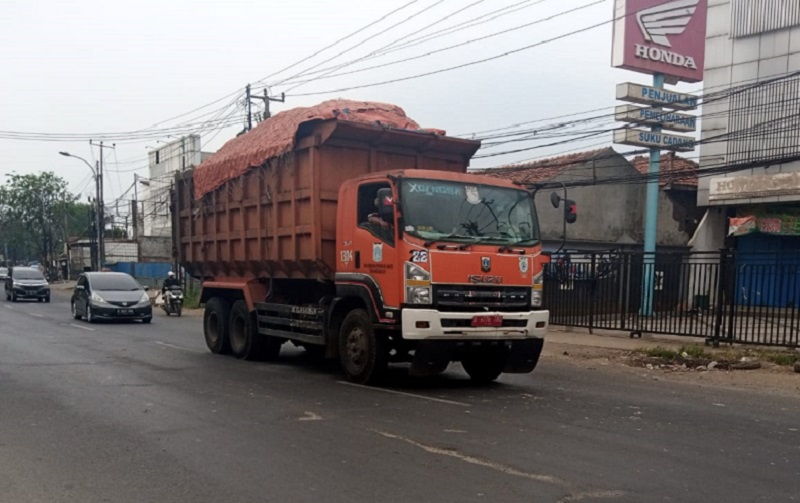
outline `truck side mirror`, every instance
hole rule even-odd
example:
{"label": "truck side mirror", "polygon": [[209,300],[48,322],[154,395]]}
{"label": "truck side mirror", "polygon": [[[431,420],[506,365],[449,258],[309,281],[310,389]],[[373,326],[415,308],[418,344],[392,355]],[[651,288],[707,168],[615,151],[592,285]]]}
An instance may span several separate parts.
{"label": "truck side mirror", "polygon": [[393,223],[394,221],[394,201],[391,188],[378,189],[377,196],[379,217],[386,222]]}

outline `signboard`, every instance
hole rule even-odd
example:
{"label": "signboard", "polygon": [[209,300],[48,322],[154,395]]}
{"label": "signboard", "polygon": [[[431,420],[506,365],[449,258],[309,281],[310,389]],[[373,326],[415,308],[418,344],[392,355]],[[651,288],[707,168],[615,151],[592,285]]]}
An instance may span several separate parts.
{"label": "signboard", "polygon": [[800,171],[790,173],[781,173],[769,175],[761,175],[734,177],[715,177],[710,180],[709,193],[709,202],[743,199],[751,199],[765,197],[772,197],[784,195],[791,195],[796,196],[800,195]]}
{"label": "signboard", "polygon": [[695,116],[668,111],[656,108],[646,108],[629,105],[621,105],[616,107],[615,112],[615,119],[619,121],[639,124],[659,126],[665,129],[681,132],[692,132],[696,130],[696,124],[697,120]]}
{"label": "signboard", "polygon": [[635,103],[650,105],[657,105],[676,110],[692,110],[698,106],[698,97],[693,95],[680,93],[654,87],[631,83],[621,83],[617,85],[616,96],[618,100]]}
{"label": "signboard", "polygon": [[763,234],[793,236],[800,236],[800,216],[796,209],[788,208],[777,209],[768,207],[748,209],[739,212],[739,216],[729,219],[728,235],[738,237],[758,232]]}
{"label": "signboard", "polygon": [[684,136],[671,135],[663,133],[634,129],[624,129],[614,131],[614,143],[620,144],[685,152],[694,150],[695,138]]}
{"label": "signboard", "polygon": [[703,77],[708,0],[614,0],[614,27],[612,57],[612,66],[648,74],[661,73],[665,75],[669,83],[686,82],[701,82]]}

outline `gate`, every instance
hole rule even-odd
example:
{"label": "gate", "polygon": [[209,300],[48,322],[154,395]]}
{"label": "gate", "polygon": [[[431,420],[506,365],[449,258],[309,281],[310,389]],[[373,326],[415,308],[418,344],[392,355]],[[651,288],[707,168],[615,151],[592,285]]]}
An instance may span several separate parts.
{"label": "gate", "polygon": [[[588,328],[627,331],[633,336],[644,332],[685,336],[703,337],[715,344],[725,342],[795,347],[800,344],[800,252],[760,253],[742,253],[726,250],[718,253],[667,253],[645,254],[641,252],[569,253],[553,254],[545,272],[545,305],[550,311],[552,324]],[[651,312],[643,306],[644,277],[651,272],[653,279],[653,299]]]}

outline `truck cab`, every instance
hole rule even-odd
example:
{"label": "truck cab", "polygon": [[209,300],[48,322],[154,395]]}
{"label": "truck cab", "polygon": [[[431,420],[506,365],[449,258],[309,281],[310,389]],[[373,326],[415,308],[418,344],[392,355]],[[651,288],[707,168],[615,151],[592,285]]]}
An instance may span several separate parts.
{"label": "truck cab", "polygon": [[[362,319],[340,331],[340,353],[347,376],[359,382],[375,363],[369,356],[377,350],[387,351],[397,359],[412,360],[412,373],[422,374],[442,371],[451,361],[460,361],[474,380],[493,380],[503,371],[530,372],[536,364],[548,324],[549,313],[541,309],[543,269],[538,223],[532,197],[526,189],[509,182],[485,176],[422,170],[408,170],[366,176],[346,182],[340,190],[337,223],[336,299],[359,299],[371,327]],[[375,346],[374,337],[385,337],[385,348]]]}

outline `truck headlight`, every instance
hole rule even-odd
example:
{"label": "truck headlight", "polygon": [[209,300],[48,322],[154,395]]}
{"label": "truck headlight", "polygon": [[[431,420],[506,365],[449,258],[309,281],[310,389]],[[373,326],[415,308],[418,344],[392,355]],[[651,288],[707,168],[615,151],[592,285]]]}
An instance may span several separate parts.
{"label": "truck headlight", "polygon": [[404,267],[406,291],[406,304],[420,304],[431,305],[431,291],[430,272],[415,264],[410,262],[406,262]]}
{"label": "truck headlight", "polygon": [[543,286],[544,276],[543,271],[533,277],[533,284],[531,296],[531,306],[535,308],[540,308],[543,304]]}
{"label": "truck headlight", "polygon": [[431,291],[429,287],[406,287],[406,303],[411,304],[420,304],[431,305]]}

